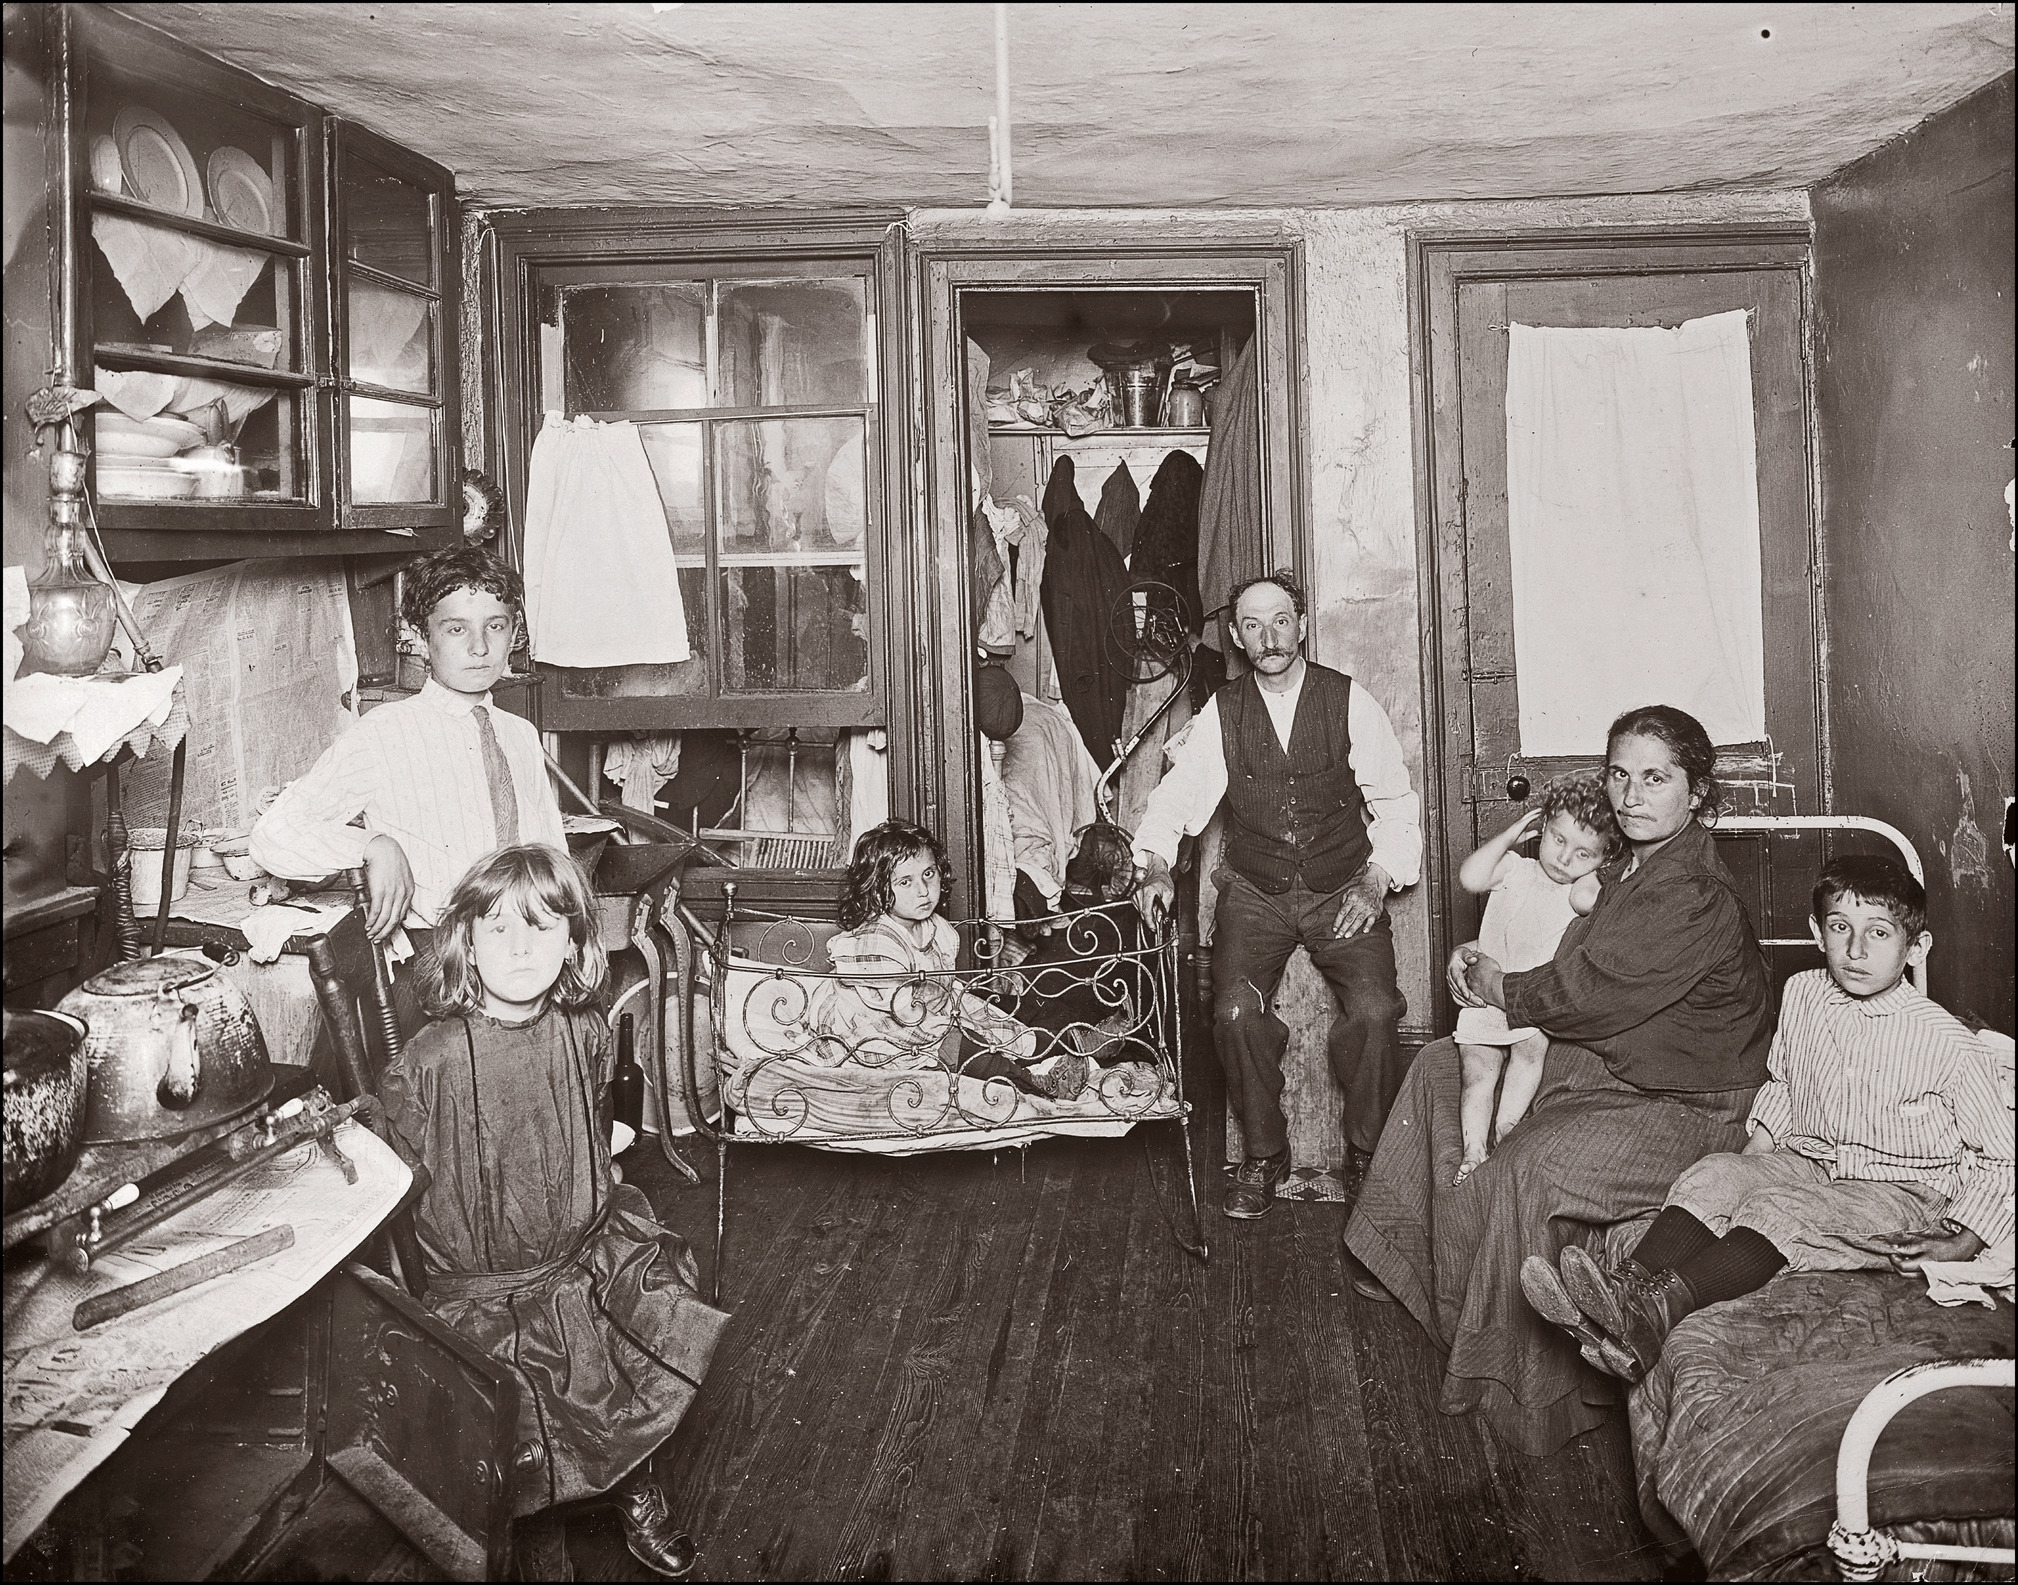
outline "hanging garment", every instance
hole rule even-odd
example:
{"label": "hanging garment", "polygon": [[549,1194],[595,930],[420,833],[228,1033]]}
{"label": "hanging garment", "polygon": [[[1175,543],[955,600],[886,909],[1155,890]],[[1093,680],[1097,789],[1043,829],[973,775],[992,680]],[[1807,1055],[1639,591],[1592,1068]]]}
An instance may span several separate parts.
{"label": "hanging garment", "polygon": [[1199,493],[1203,470],[1190,453],[1175,449],[1167,455],[1155,474],[1137,532],[1131,565],[1136,581],[1153,579],[1172,586],[1184,604],[1188,629],[1195,633],[1201,630],[1202,615],[1198,585],[1199,527]]}
{"label": "hanging garment", "polygon": [[986,393],[990,364],[988,354],[972,338],[965,342],[966,364],[966,412],[971,470],[976,479],[977,497],[985,500],[991,495],[993,482],[992,453],[986,410]]}
{"label": "hanging garment", "polygon": [[1041,613],[1041,590],[1048,538],[1048,527],[1041,513],[1028,496],[1017,496],[1010,505],[1021,527],[1012,539],[1007,525],[1001,525],[1003,536],[1015,545],[1015,623],[1017,632],[1025,637],[1036,637]]}
{"label": "hanging garment", "polygon": [[1131,554],[1141,515],[1139,492],[1125,460],[1118,463],[1103,485],[1095,517],[1096,524],[1125,559]]}
{"label": "hanging garment", "polygon": [[1060,456],[1056,460],[1046,485],[1042,501],[1042,514],[1048,529],[1055,531],[1061,518],[1067,511],[1084,510],[1076,487],[1074,463],[1069,456]]}
{"label": "hanging garment", "polygon": [[1016,871],[1015,838],[1008,796],[991,741],[977,732],[975,740],[982,785],[984,900],[986,918],[1007,922],[1015,918],[1013,895]]}
{"label": "hanging garment", "polygon": [[969,518],[970,617],[975,624],[976,644],[994,654],[1012,653],[1015,646],[1013,611],[1014,599],[1006,558],[1001,555],[990,519],[981,505],[976,507]]}
{"label": "hanging garment", "polygon": [[577,667],[681,663],[691,658],[686,618],[664,509],[635,423],[601,424],[585,417],[570,421],[550,412],[536,441],[529,468],[525,532],[526,611],[533,656],[552,665]]}
{"label": "hanging garment", "polygon": [[614,739],[606,745],[603,774],[622,788],[622,804],[627,808],[650,814],[656,814],[656,797],[660,788],[679,773],[682,744],[680,733],[669,733]]}
{"label": "hanging garment", "polygon": [[851,858],[853,841],[862,833],[875,828],[889,818],[889,783],[887,763],[887,732],[881,727],[843,730],[836,756],[836,810],[846,815],[847,828],[839,833],[842,859]]}
{"label": "hanging garment", "polygon": [[1226,608],[1235,583],[1264,571],[1265,547],[1261,466],[1260,395],[1256,366],[1258,335],[1251,338],[1219,388],[1210,447],[1200,487],[1197,532],[1198,586],[1204,619],[1203,640],[1216,651],[1224,647]]}
{"label": "hanging garment", "polygon": [[1125,597],[1130,576],[1118,553],[1075,500],[1052,527],[1042,594],[1045,621],[1053,646],[1059,690],[1095,762],[1104,769],[1112,761],[1128,687],[1127,657],[1109,639],[1109,625]]}
{"label": "hanging garment", "polygon": [[1036,884],[1050,911],[1056,907],[1079,831],[1097,818],[1095,795],[1098,772],[1068,712],[1057,705],[1025,694],[1023,723],[1007,743],[1002,772],[1008,797],[1017,868]]}

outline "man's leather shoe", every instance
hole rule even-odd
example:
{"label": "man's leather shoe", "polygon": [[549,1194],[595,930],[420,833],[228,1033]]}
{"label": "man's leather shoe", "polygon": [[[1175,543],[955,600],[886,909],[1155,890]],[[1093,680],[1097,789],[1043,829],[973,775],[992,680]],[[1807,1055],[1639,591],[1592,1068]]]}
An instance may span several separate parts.
{"label": "man's leather shoe", "polygon": [[617,1495],[626,1547],[637,1560],[664,1577],[679,1578],[691,1572],[698,1558],[695,1541],[674,1522],[663,1490],[653,1478],[639,1478]]}
{"label": "man's leather shoe", "polygon": [[1610,1370],[1598,1357],[1606,1340],[1600,1326],[1586,1315],[1567,1290],[1557,1268],[1541,1255],[1530,1255],[1524,1259],[1520,1272],[1520,1285],[1530,1306],[1545,1319],[1576,1337],[1586,1360],[1601,1370]]}
{"label": "man's leather shoe", "polygon": [[1251,1219],[1265,1215],[1274,1198],[1276,1185],[1286,1176],[1290,1165],[1290,1150],[1286,1147],[1272,1156],[1259,1157],[1249,1156],[1241,1163],[1226,1190],[1223,1202],[1223,1213],[1230,1218]]}
{"label": "man's leather shoe", "polygon": [[1395,1302],[1392,1294],[1351,1251],[1341,1239],[1341,1259],[1349,1284],[1357,1295],[1372,1302],[1389,1303]]}

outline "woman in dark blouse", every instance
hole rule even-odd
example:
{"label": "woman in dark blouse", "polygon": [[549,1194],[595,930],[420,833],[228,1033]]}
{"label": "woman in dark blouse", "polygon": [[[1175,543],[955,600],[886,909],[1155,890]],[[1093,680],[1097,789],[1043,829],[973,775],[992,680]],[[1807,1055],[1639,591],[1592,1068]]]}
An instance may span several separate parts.
{"label": "woman in dark blouse", "polygon": [[1550,965],[1509,974],[1469,943],[1452,955],[1449,984],[1461,1004],[1503,1007],[1510,1024],[1542,1028],[1551,1038],[1541,1086],[1530,1112],[1462,1185],[1452,1186],[1461,1153],[1458,1054],[1448,1039],[1423,1050],[1390,1114],[1345,1235],[1347,1269],[1363,1297],[1398,1299],[1449,1352],[1440,1406],[1447,1413],[1483,1412],[1514,1448],[1543,1455],[1600,1422],[1611,1389],[1579,1359],[1571,1339],[1536,1316],[1522,1298],[1517,1274],[1526,1254],[1555,1257],[1569,1238],[1596,1244],[1606,1226],[1657,1210],[1678,1172],[1709,1152],[1739,1149],[1750,1098],[1764,1078],[1773,1017],[1766,966],[1733,884],[1698,816],[1715,809],[1714,750],[1700,723],[1680,710],[1653,705],[1615,720],[1607,744],[1606,786],[1629,847],[1605,871],[1596,909],[1567,929]]}

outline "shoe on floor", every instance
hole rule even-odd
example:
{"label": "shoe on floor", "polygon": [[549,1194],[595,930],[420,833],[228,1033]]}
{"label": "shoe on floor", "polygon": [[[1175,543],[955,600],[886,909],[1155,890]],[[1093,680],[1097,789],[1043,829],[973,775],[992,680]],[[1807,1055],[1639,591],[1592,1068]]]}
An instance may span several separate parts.
{"label": "shoe on floor", "polygon": [[626,1546],[636,1560],[663,1576],[677,1579],[693,1570],[699,1554],[694,1540],[674,1522],[663,1490],[655,1480],[641,1478],[620,1493],[618,1503]]}
{"label": "shoe on floor", "polygon": [[1372,1302],[1383,1303],[1395,1303],[1394,1296],[1351,1251],[1341,1237],[1341,1259],[1350,1286],[1357,1295]]}
{"label": "shoe on floor", "polygon": [[1237,1169],[1223,1199],[1223,1213],[1230,1218],[1243,1219],[1258,1218],[1267,1212],[1275,1196],[1276,1185],[1286,1176],[1290,1165],[1290,1152],[1286,1147],[1277,1154],[1264,1157],[1247,1157]]}

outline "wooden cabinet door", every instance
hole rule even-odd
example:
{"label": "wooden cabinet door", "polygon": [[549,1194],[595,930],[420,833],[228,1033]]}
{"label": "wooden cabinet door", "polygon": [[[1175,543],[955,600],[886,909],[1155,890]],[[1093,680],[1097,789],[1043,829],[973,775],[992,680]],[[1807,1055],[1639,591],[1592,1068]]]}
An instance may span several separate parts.
{"label": "wooden cabinet door", "polygon": [[[1825,738],[1821,711],[1806,367],[1803,350],[1805,246],[1799,243],[1617,239],[1592,248],[1425,248],[1422,273],[1430,401],[1430,488],[1434,532],[1424,576],[1431,581],[1438,647],[1444,948],[1475,935],[1480,903],[1454,886],[1455,867],[1469,851],[1513,821],[1526,799],[1511,796],[1525,778],[1531,794],[1553,775],[1601,764],[1603,742],[1571,757],[1535,756],[1522,743],[1508,499],[1508,327],[1667,327],[1737,309],[1748,315],[1756,451],[1766,736],[1759,741],[1719,744],[1719,771],[1730,801],[1747,812],[1812,813],[1822,808]],[[1769,857],[1727,848],[1725,856],[1755,895],[1755,924],[1799,906],[1797,873],[1774,879]],[[1663,590],[1650,584],[1629,593],[1657,601]]]}

